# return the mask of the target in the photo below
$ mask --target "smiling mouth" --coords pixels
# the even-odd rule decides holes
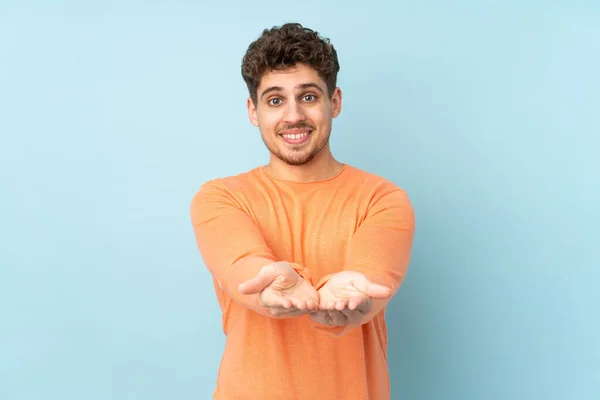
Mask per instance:
[[[300,132],[289,132],[278,134],[283,140],[286,144],[296,145],[304,143],[308,140],[313,131],[311,130],[304,130]]]

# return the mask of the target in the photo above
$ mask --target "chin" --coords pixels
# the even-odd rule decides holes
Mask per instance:
[[[304,165],[309,163],[316,157],[318,153],[313,149],[310,150],[312,151],[306,152],[305,151],[300,154],[287,151],[281,152],[276,154],[278,158],[284,162],[289,165],[295,166],[299,166]]]
[[[301,166],[306,164],[310,162],[312,160],[310,159],[293,159],[285,158],[281,160],[289,165],[294,166]]]

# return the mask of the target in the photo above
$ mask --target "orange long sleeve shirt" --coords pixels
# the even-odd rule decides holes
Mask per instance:
[[[274,179],[263,166],[235,176],[212,180],[204,184],[193,198],[191,206],[191,218],[198,247],[205,264],[213,276],[217,299],[222,311],[222,323],[226,341],[213,398],[229,400],[330,400],[385,400],[390,398],[390,386],[387,361],[387,336],[385,318],[385,303],[377,303],[380,311],[360,326],[349,329],[319,325],[306,316],[287,318],[275,318],[259,305],[257,296],[242,295],[236,290],[239,284],[255,276],[263,266],[276,261],[287,261],[316,287],[320,287],[330,275],[343,270],[359,271],[373,281],[387,286],[397,291],[408,269],[415,226],[414,212],[406,193],[389,181],[346,164],[337,175],[327,180],[299,183]]]

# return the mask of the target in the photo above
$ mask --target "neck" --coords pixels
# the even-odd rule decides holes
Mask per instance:
[[[287,181],[298,182],[308,182],[324,180],[328,179],[336,175],[343,168],[343,164],[337,161],[333,156],[328,145],[320,151],[318,155],[309,162],[305,164],[296,166],[285,163],[275,156],[271,155],[270,161],[267,167],[268,171],[274,178]]]

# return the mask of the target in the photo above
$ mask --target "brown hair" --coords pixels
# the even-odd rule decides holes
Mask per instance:
[[[320,36],[317,32],[305,27],[298,23],[288,23],[278,27],[264,30],[259,38],[250,44],[242,62],[241,72],[253,102],[257,105],[257,91],[262,75],[267,71],[289,68],[300,62],[315,69],[326,83],[330,97],[336,88],[337,74],[340,68],[336,51],[328,39]]]

